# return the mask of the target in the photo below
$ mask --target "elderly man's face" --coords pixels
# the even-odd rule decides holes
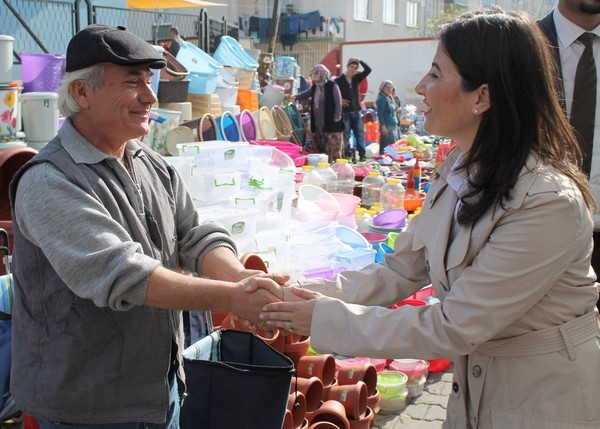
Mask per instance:
[[[130,139],[146,135],[149,130],[148,120],[150,109],[157,99],[151,87],[151,70],[146,66],[122,66],[110,64],[105,68],[103,85],[100,89],[90,91],[88,99],[89,103],[86,119],[106,141],[110,141],[116,144],[125,142]]]

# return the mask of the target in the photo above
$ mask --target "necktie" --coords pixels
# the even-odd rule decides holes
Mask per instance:
[[[596,69],[593,53],[593,42],[595,35],[592,33],[584,33],[577,39],[585,45],[584,51],[580,58],[576,72],[572,108],[571,106],[570,122],[580,138],[584,155],[582,170],[589,175],[591,164],[596,106],[596,84],[597,80]]]

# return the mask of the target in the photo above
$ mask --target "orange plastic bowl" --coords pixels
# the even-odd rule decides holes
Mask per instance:
[[[406,192],[404,202],[404,209],[408,212],[413,212],[417,209],[421,207],[424,201],[426,194],[423,192],[415,191],[413,192]]]

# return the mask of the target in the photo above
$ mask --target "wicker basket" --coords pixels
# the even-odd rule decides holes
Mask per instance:
[[[160,80],[179,80],[185,78],[189,73],[186,67],[183,66],[172,54],[165,50],[163,53],[163,58],[167,61],[167,66],[160,70]]]
[[[250,89],[256,72],[255,70],[246,69],[235,67],[228,66],[224,66],[224,69],[228,71],[231,74],[238,80],[239,84],[239,89]]]
[[[192,117],[202,117],[204,114],[209,113],[215,117],[220,116],[222,112],[221,107],[220,99],[218,94],[187,94],[187,101],[192,103]]]

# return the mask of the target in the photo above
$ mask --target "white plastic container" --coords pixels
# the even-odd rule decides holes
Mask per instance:
[[[10,82],[12,79],[13,53],[13,46],[14,38],[10,36],[6,35],[0,35],[0,84],[4,84]]]
[[[302,171],[302,176],[303,174],[301,185],[310,185],[322,187],[323,179],[318,171],[316,171],[314,167],[309,165],[304,165],[301,167]]]
[[[371,170],[368,175],[364,178],[362,182],[361,197],[361,203],[365,206],[370,207],[375,203],[380,201],[381,187],[386,183],[385,179],[378,170]]]
[[[257,220],[259,214],[258,210],[245,208],[233,207],[226,205],[222,205],[206,207],[197,207],[197,212],[199,216],[200,220],[213,220],[222,224],[230,233],[233,240],[237,243],[253,237],[255,233]]]
[[[339,158],[331,167],[337,175],[336,187],[335,192],[339,193],[354,194],[354,189],[355,173],[353,167],[349,164],[348,160],[343,158]]]
[[[388,178],[386,183],[382,187],[380,193],[380,210],[385,211],[395,209],[404,209],[405,189],[398,178]]]
[[[47,142],[54,138],[58,131],[59,114],[58,105],[58,94],[54,92],[30,92],[21,94],[21,109],[24,129],[26,136],[26,141],[31,142]]]
[[[193,166],[191,172],[189,191],[193,199],[206,202],[212,202],[225,201],[241,189],[242,176],[242,172],[238,171],[222,171],[224,170],[208,171]]]

